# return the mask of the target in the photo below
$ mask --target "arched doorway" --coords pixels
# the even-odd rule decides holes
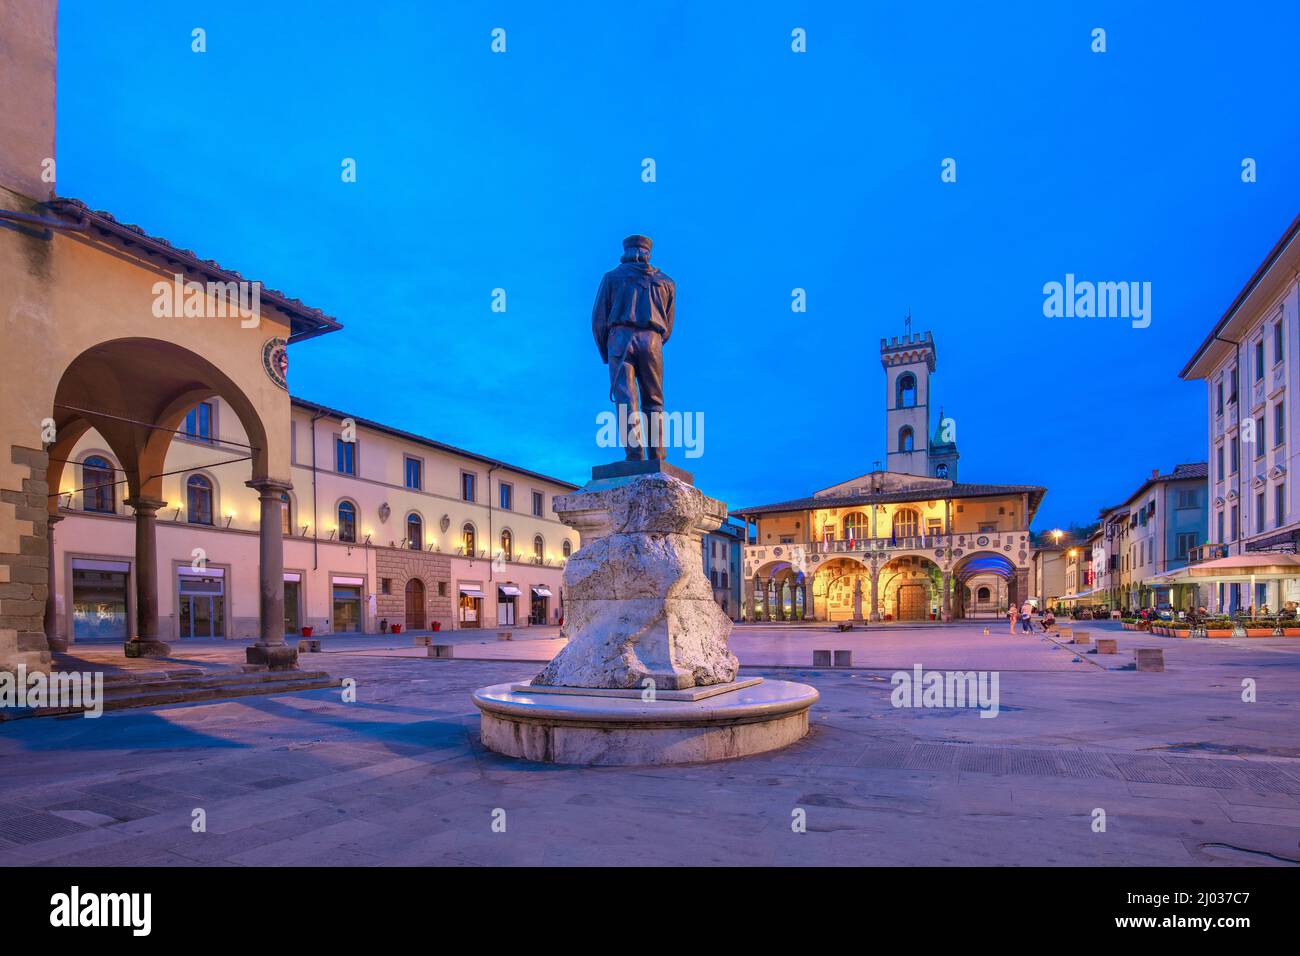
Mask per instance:
[[[986,613],[992,616],[1001,616],[1009,605],[1017,605],[1023,601],[1020,584],[1022,578],[1013,562],[1003,554],[989,551],[979,551],[964,555],[954,566],[953,575],[959,586],[954,589],[953,618],[973,617],[976,613]],[[973,605],[967,598],[968,594],[974,598]]]
[[[425,629],[427,625],[426,620],[425,586],[419,578],[410,578],[405,585],[405,620],[406,628],[412,631]]]
[[[871,574],[867,567],[855,560],[848,558],[838,558],[822,564],[818,569],[810,585],[814,590],[820,614],[832,622],[864,620],[871,614]]]
[[[880,571],[878,583],[882,615],[885,620],[902,621],[922,621],[940,618],[942,609],[941,604],[942,582],[939,566],[928,558],[918,555],[904,555],[892,559]]]

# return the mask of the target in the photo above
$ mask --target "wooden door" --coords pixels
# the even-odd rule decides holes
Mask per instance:
[[[405,586],[405,625],[407,629],[413,631],[426,629],[425,596],[425,589],[422,581],[416,578],[411,578]]]

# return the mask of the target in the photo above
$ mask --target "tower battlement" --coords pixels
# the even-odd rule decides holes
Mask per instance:
[[[881,365],[887,369],[894,366],[916,364],[924,361],[930,372],[934,372],[936,365],[936,352],[931,331],[927,331],[881,339]]]

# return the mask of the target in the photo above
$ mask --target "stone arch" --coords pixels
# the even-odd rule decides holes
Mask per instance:
[[[250,377],[252,396],[211,360],[172,341],[146,336],[106,339],[75,354],[59,374],[49,403],[56,436],[47,456],[46,481],[52,492],[47,499],[53,530],[66,464],[75,445],[92,427],[112,451],[128,494],[125,503],[135,511],[135,621],[124,652],[130,657],[167,655],[171,648],[159,639],[158,619],[159,593],[156,529],[158,511],[167,504],[163,494],[167,454],[189,410],[199,402],[218,396],[231,409],[243,428],[246,444],[215,436],[211,441],[214,461],[185,471],[185,477],[198,472],[213,484],[213,524],[220,524],[219,489],[232,480],[224,471],[219,478],[212,470],[236,464],[259,494],[259,641],[246,651],[247,662],[281,668],[296,666],[296,651],[284,644],[283,538],[281,494],[290,489],[286,423],[264,422],[257,408],[278,409],[288,398],[277,384]],[[47,634],[52,620],[52,597],[47,600]],[[284,473],[272,475],[272,462]],[[53,531],[46,544],[53,553]]]
[[[811,585],[818,616],[830,621],[864,620],[870,612],[870,602],[872,571],[870,564],[851,555],[838,555],[818,565],[811,581]]]
[[[109,446],[122,469],[130,498],[161,500],[166,454],[188,411],[199,402],[218,396],[232,408],[248,439],[245,453],[254,483],[271,478],[266,428],[252,401],[234,381],[206,358],[172,342],[149,338],[126,338],[104,341],[81,352],[64,370],[55,389],[53,414],[57,435],[46,476],[51,488],[59,488],[67,454],[88,428],[94,428]],[[213,451],[234,452],[233,443],[215,442]]]
[[[979,550],[962,555],[953,567],[953,576],[960,586],[954,589],[954,600],[953,617],[965,617],[967,613],[965,594],[967,584],[975,578],[991,575],[1002,579],[1005,583],[1008,602],[1018,604],[1024,600],[1025,595],[1021,594],[1024,575],[1004,553],[988,550]]]
[[[878,578],[879,610],[883,618],[889,620],[926,620],[932,611],[938,615],[942,613],[942,580],[936,580],[935,570],[941,573],[941,567],[928,555],[910,553],[895,556],[881,567]]]

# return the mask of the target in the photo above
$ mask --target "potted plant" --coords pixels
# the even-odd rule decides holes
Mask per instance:
[[[301,636],[304,638],[311,638],[313,633],[313,626],[303,626],[300,630]]]
[[[1222,618],[1210,618],[1205,623],[1205,636],[1208,638],[1230,638],[1233,634],[1233,626],[1230,619]]]
[[[391,626],[391,630],[393,634],[401,634],[402,624],[393,623]]]
[[[432,622],[432,630],[435,632],[439,632],[441,627],[441,622],[437,620]]]
[[[1276,626],[1276,620],[1272,618],[1257,617],[1245,623],[1245,632],[1247,637],[1255,638],[1262,637],[1273,637]]]

